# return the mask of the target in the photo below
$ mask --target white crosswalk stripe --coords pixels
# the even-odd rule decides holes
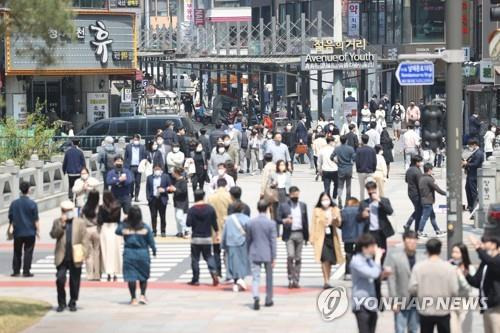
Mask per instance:
[[[301,272],[300,274],[301,278],[316,278],[321,279],[322,277],[321,265],[314,260],[314,254],[312,246],[303,246],[301,266]],[[278,240],[277,247],[277,257],[275,267],[273,270],[273,278],[276,280],[288,279],[287,268],[287,257],[286,246],[284,242]],[[211,283],[211,277],[206,264],[201,258],[200,261],[200,283]],[[179,277],[175,282],[189,282],[192,278],[192,270],[189,268],[186,272]],[[222,266],[222,274],[225,276],[226,269],[223,261]],[[332,275],[337,267],[337,266],[332,267]],[[264,268],[262,268],[262,273],[264,273]]]
[[[183,243],[157,244],[157,254],[156,259],[152,257],[151,266],[150,281],[155,281],[164,275],[190,255],[190,248],[189,244]],[[32,266],[31,272],[37,277],[49,276],[54,277],[56,273],[56,269],[54,265],[54,255],[49,255],[44,258],[37,260]],[[86,271],[84,265],[82,269],[82,280],[86,280]],[[121,273],[117,276],[119,281],[123,281]],[[104,273],[101,278],[103,282],[107,277]]]

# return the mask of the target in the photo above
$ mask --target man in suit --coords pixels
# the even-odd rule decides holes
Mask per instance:
[[[138,168],[142,160],[147,159],[147,156],[145,146],[140,143],[141,137],[139,134],[135,134],[132,141],[125,147],[124,164],[125,168],[130,170],[133,176],[134,180],[131,184],[130,189],[130,196],[135,198],[135,202],[139,202],[138,197],[140,192],[141,178],[141,173],[139,173]]]
[[[279,214],[277,214],[278,223],[283,224],[283,231],[282,240],[286,243],[287,255],[287,268],[289,283],[289,288],[300,288],[299,284],[300,276],[302,252],[303,245],[309,241],[307,205],[303,202],[299,200],[300,192],[299,188],[295,186],[291,186],[289,190],[289,200],[279,206]]]
[[[300,116],[300,121],[297,123],[295,131],[296,145],[308,145],[308,131],[306,125],[306,119],[305,115],[301,113]],[[299,157],[299,159],[300,163],[304,163],[304,156],[302,153]],[[293,163],[293,159],[292,157],[292,161]]]
[[[82,168],[86,167],[86,163],[84,155],[82,151],[79,147],[79,140],[72,140],[72,146],[65,152],[64,157],[62,169],[63,169],[63,173],[68,175],[68,183],[69,185],[68,196],[70,200],[73,200],[73,194],[72,189],[74,184],[76,180],[80,178],[80,175]]]
[[[472,212],[476,204],[477,199],[478,195],[477,180],[477,170],[482,167],[484,160],[484,152],[480,149],[478,140],[474,138],[468,141],[468,148],[472,153],[467,160],[462,162],[462,165],[465,170],[466,174],[466,181],[465,188],[467,200],[467,211]]]
[[[368,181],[365,186],[369,197],[361,203],[359,208],[358,221],[365,224],[365,232],[371,234],[375,239],[378,247],[387,250],[387,238],[391,237],[395,233],[391,223],[388,218],[388,215],[393,215],[393,209],[390,200],[384,197],[380,197],[378,192],[376,183],[373,181]],[[381,290],[380,292],[381,282],[379,278],[375,282],[376,291],[378,297],[381,297]],[[384,263],[385,253],[382,259],[382,264]]]
[[[421,169],[423,162],[423,158],[419,155],[412,155],[411,158],[411,162],[410,166],[406,172],[405,176],[405,180],[408,185],[408,196],[414,207],[414,211],[413,211],[404,227],[405,231],[409,230],[413,221],[415,221],[415,231],[419,231],[419,223],[421,218],[422,212],[422,208],[420,200],[419,183],[420,177],[423,175]]]
[[[403,235],[404,249],[395,248],[390,250],[385,261],[385,269],[393,273],[388,276],[388,286],[389,292],[388,296],[399,299],[406,300],[406,306],[410,301],[408,289],[412,270],[416,262],[417,233],[413,231],[406,231]],[[395,304],[392,309],[394,313],[395,323],[395,333],[417,333],[419,326],[417,311],[414,307],[405,307]]]
[[[110,170],[107,174],[106,179],[106,183],[111,186],[111,191],[115,197],[120,203],[123,210],[125,214],[128,214],[129,209],[131,205],[130,187],[134,180],[132,173],[128,169],[123,167],[123,158],[120,156],[116,156],[114,159],[114,168]]]
[[[254,310],[260,310],[259,290],[261,265],[265,267],[266,275],[266,297],[265,306],[269,307],[274,305],[273,300],[273,282],[272,271],[275,265],[276,253],[276,240],[277,234],[276,225],[274,221],[268,218],[269,203],[265,200],[259,200],[257,207],[259,215],[250,221],[247,228],[247,239],[253,280],[252,285],[252,293],[254,300]]]
[[[371,176],[375,172],[377,164],[376,152],[373,147],[368,146],[369,136],[363,133],[362,137],[362,141],[363,145],[356,150],[355,160],[356,168],[358,174],[358,178],[360,187],[360,197],[363,201],[365,197],[365,193],[364,189],[367,178]]]
[[[148,176],[146,182],[146,195],[150,211],[153,233],[156,238],[157,232],[157,216],[160,215],[161,231],[161,237],[166,237],[166,221],[165,216],[168,200],[168,193],[171,189],[171,181],[169,175],[163,172],[161,165],[157,164],[154,168],[153,174]]]
[[[50,234],[51,238],[56,239],[55,254],[55,265],[57,270],[56,277],[57,294],[58,302],[57,312],[63,312],[67,305],[72,312],[77,311],[76,304],[78,298],[80,286],[81,270],[83,262],[86,258],[76,258],[75,253],[75,245],[81,246],[84,255],[89,252],[89,237],[85,222],[81,219],[76,217],[74,211],[74,204],[70,200],[61,202],[61,217],[54,220]],[[66,294],[65,290],[66,278],[66,274],[69,269],[69,279],[70,299],[68,305],[66,302]]]

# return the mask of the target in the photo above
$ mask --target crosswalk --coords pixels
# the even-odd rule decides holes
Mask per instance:
[[[190,255],[190,249],[189,245],[184,243],[160,244],[157,243],[157,254],[156,258],[152,257],[151,262],[151,266],[150,281],[156,281],[167,273],[173,268],[180,264],[184,259]],[[54,265],[54,255],[49,255],[44,258],[37,260],[32,266],[31,272],[37,277],[54,277],[56,273],[56,269]],[[86,279],[85,263],[82,269],[82,280]],[[122,273],[117,275],[118,281],[123,281]],[[107,277],[104,273],[101,277],[102,282],[108,278]]]
[[[301,266],[301,278],[314,278],[321,279],[322,277],[321,264],[316,262],[314,258],[313,246],[309,245],[303,247]],[[280,281],[285,281],[288,279],[287,268],[287,255],[285,242],[278,240],[277,243],[277,257],[275,267],[273,270],[273,279]],[[212,280],[206,264],[201,258],[200,261],[200,283],[210,283]],[[175,282],[189,282],[192,278],[192,271],[190,268],[178,278]],[[341,266],[337,265],[332,268],[332,275]],[[225,276],[226,268],[223,261],[222,266],[223,277]],[[264,268],[262,268],[262,273],[264,273]]]
[[[165,280],[174,280],[175,282],[184,283],[189,282],[192,278],[192,272],[190,264],[190,260],[185,261],[190,257],[190,243],[157,243],[157,256],[151,258],[151,266],[150,281]],[[304,279],[310,278],[321,279],[322,276],[321,265],[314,260],[314,254],[312,246],[303,246],[301,268],[301,278]],[[49,255],[36,261],[32,266],[31,272],[38,278],[45,279],[51,279],[55,277],[56,271],[54,264],[54,255]],[[273,276],[276,281],[287,281],[288,277],[287,272],[287,257],[286,246],[284,242],[277,240],[277,258],[275,267],[273,271]],[[211,277],[206,264],[201,258],[200,261],[200,283],[211,283]],[[86,279],[85,264],[82,269],[82,280]],[[332,269],[332,276],[340,267],[335,265]],[[226,268],[223,261],[222,266],[223,277],[225,276]],[[107,277],[104,273],[101,277],[101,281],[105,281]],[[123,277],[119,273],[117,281],[123,281]],[[176,267],[176,273],[170,272]]]

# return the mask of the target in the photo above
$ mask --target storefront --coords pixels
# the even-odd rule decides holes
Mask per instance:
[[[103,11],[78,11],[74,20],[75,36],[70,38],[53,30],[48,32],[51,37],[60,41],[53,53],[55,60],[53,64],[42,66],[29,54],[21,52],[30,44],[39,46],[41,41],[29,41],[19,36],[5,36],[5,72],[6,76],[5,89],[6,112],[8,116],[22,117],[25,111],[32,112],[39,102],[43,111],[52,119],[58,119],[72,122],[75,128],[79,129],[87,124],[110,116],[111,90],[110,82],[114,80],[130,80],[135,78],[136,68],[136,41],[135,14]]]

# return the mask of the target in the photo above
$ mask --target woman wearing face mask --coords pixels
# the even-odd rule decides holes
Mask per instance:
[[[496,136],[495,133],[497,128],[493,125],[489,125],[488,127],[488,131],[485,133],[484,138],[484,151],[487,159],[488,158],[493,155],[494,148],[494,144]]]
[[[97,219],[98,225],[101,230],[100,235],[100,242],[104,272],[107,274],[107,280],[110,281],[113,276],[113,281],[117,281],[117,275],[122,273],[122,264],[121,247],[123,242],[123,238],[114,234],[121,220],[121,207],[119,203],[111,192],[106,190],[103,194],[103,201],[98,210]]]
[[[89,281],[100,281],[101,277],[101,259],[100,236],[97,219],[97,212],[99,204],[99,192],[96,190],[91,190],[88,195],[88,199],[81,211],[81,218],[85,221],[90,244],[88,256],[86,262],[86,276]]]
[[[254,128],[251,132],[248,145],[249,145],[249,149],[250,171],[253,176],[258,168],[262,172],[262,164],[261,162],[263,158],[263,153],[262,149],[263,143],[263,139],[258,130],[258,129]]]
[[[210,164],[210,173],[212,177],[217,177],[218,175],[218,165],[222,163],[226,163],[226,161],[231,160],[231,158],[227,152],[225,147],[223,143],[219,143],[215,149],[215,153],[211,153]]]
[[[472,266],[467,247],[462,243],[453,244],[451,255],[450,263],[457,267],[457,271],[459,286],[459,291],[458,296],[466,299],[472,296],[472,291],[473,287],[468,283],[462,271],[467,271],[472,276],[476,274],[476,269]],[[457,309],[450,312],[450,332],[469,333],[473,332],[472,327],[472,316],[473,312],[466,309]]]
[[[164,169],[165,171],[165,160],[162,154],[158,149],[158,145],[156,141],[151,144],[151,148],[149,152],[148,153],[148,161],[149,161],[151,165],[160,165],[163,171]],[[151,172],[150,175],[152,173],[152,169],[151,168]]]
[[[198,188],[203,190],[205,181],[207,180],[207,172],[208,166],[205,152],[201,143],[197,142],[194,149],[191,153],[191,157],[193,160],[195,169],[195,173],[191,177],[193,192]]]
[[[172,151],[167,154],[167,158],[166,159],[168,172],[171,176],[174,168],[177,167],[182,168],[184,165],[185,156],[183,152],[181,151],[180,150],[180,146],[177,144],[173,144],[172,149]]]
[[[384,196],[384,188],[385,182],[387,175],[387,168],[386,161],[384,157],[384,153],[383,149],[381,145],[377,145],[375,146],[376,158],[376,169],[373,175],[373,177],[377,185],[378,191],[379,189],[379,194],[380,196]]]
[[[331,287],[329,283],[331,272],[331,266],[341,264],[345,261],[340,246],[340,240],[336,229],[341,227],[341,216],[339,208],[335,205],[328,193],[324,192],[320,194],[316,207],[313,211],[312,221],[310,233],[310,241],[313,246],[315,254],[315,261],[321,262],[324,281],[324,288],[327,289]]]
[[[77,208],[78,217],[80,214],[81,210],[86,203],[89,192],[97,188],[100,182],[95,178],[90,176],[88,169],[85,167],[83,167],[80,174],[80,178],[76,180],[72,189],[75,196],[75,205]]]
[[[269,183],[271,187],[277,189],[278,195],[278,199],[279,203],[284,203],[287,199],[289,189],[291,185],[291,174],[288,170],[286,162],[283,160],[279,160],[276,164],[276,169],[275,173],[271,174],[270,178]]]

